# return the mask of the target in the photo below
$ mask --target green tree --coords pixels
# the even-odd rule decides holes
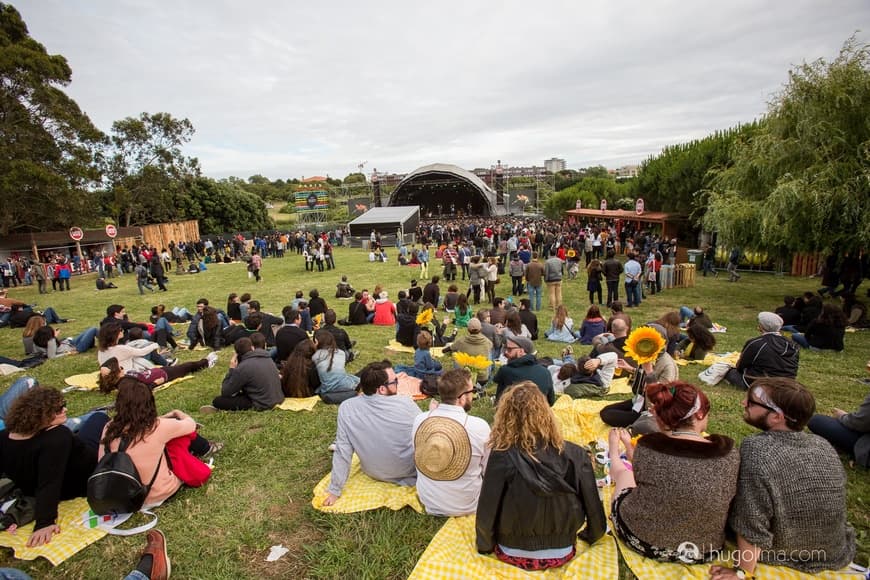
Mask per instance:
[[[343,181],[344,185],[349,185],[359,183],[363,184],[367,183],[366,176],[360,172],[355,172],[357,173],[352,173],[345,177]]]
[[[543,212],[548,218],[555,219],[563,219],[565,211],[575,209],[577,199],[581,200],[584,208],[597,207],[599,199],[591,191],[580,189],[579,184],[566,189],[553,193],[543,202],[542,207]]]
[[[187,195],[193,178],[199,175],[198,159],[184,156],[180,148],[190,140],[194,132],[193,124],[187,119],[175,119],[169,113],[142,114],[138,118],[130,117],[114,122],[112,128],[111,147],[105,161],[105,174],[107,181],[106,209],[119,224],[128,225],[153,223],[178,219],[176,208],[179,203],[178,197]]]
[[[733,165],[717,173],[710,198],[710,209],[704,222],[708,228],[718,230],[724,242],[784,254],[791,251],[855,250],[870,244],[870,212],[865,208],[870,195],[870,47],[860,44],[852,36],[831,63],[821,59],[802,65],[789,72],[789,82],[773,100],[757,135],[736,145]]]
[[[191,180],[189,187],[189,194],[178,198],[179,203],[178,210],[182,215],[199,219],[200,231],[204,234],[213,234],[240,231],[255,231],[272,229],[274,224],[269,216],[264,203],[259,197],[246,191],[237,184],[227,180],[218,181],[205,177],[198,177]]]
[[[94,205],[92,187],[99,179],[99,174],[93,162],[105,138],[78,106],[61,88],[70,83],[72,72],[65,58],[60,55],[50,55],[42,44],[31,38],[25,23],[14,7],[0,2],[0,207],[0,236],[16,231],[28,231],[66,228],[73,225],[89,225],[99,220],[93,210]]]

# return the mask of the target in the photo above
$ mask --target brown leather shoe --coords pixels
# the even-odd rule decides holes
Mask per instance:
[[[165,537],[161,530],[154,529],[147,532],[147,542],[144,550],[143,555],[151,555],[153,559],[150,577],[151,580],[166,580],[170,577],[171,571],[171,564],[167,553]]]

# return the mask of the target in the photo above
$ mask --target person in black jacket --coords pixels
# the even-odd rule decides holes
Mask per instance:
[[[491,450],[483,480],[476,516],[476,546],[479,553],[494,553],[498,559],[527,570],[536,570],[562,566],[574,557],[577,537],[591,545],[606,532],[606,516],[597,489],[594,471],[588,456],[580,447],[563,439],[554,415],[537,386],[530,381],[522,381],[504,394],[496,412],[489,443]]]
[[[745,343],[736,367],[729,370],[724,379],[739,388],[748,389],[756,378],[768,376],[795,378],[798,372],[799,358],[799,346],[781,335],[782,319],[773,312],[760,312],[758,316],[758,330],[762,335],[749,340]]]
[[[324,313],[322,329],[329,331],[335,338],[337,347],[345,351],[347,357],[346,362],[350,362],[355,359],[356,354],[353,348],[356,342],[351,340],[347,332],[343,329],[336,326],[337,315],[333,309],[327,309]]]
[[[539,333],[537,316],[533,312],[530,307],[530,301],[527,297],[520,299],[519,315],[522,322],[530,332],[532,341],[538,340],[538,333]]]
[[[276,360],[279,364],[284,362],[293,351],[296,345],[302,341],[308,339],[307,333],[300,328],[301,320],[301,315],[299,311],[294,309],[290,309],[284,313],[287,324],[279,329],[275,336],[275,343],[277,350]]]
[[[354,297],[354,301],[349,304],[349,309],[348,313],[347,324],[352,325],[363,325],[368,323],[367,318],[367,310],[362,292],[357,292]]]
[[[808,324],[806,332],[802,334],[796,332],[792,334],[792,340],[804,348],[813,348],[821,350],[829,350],[842,351],[844,347],[844,339],[847,320],[841,309],[833,304],[824,304],[820,315]]]

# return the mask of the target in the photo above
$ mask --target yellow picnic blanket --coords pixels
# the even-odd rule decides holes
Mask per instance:
[[[732,366],[736,366],[740,356],[740,352],[730,352],[728,353],[719,355],[712,353],[708,353],[703,360],[692,360],[680,359],[675,361],[677,365],[684,366],[691,364],[702,364],[705,366],[710,366],[715,363],[720,362],[726,363]]]
[[[475,516],[449,518],[432,540],[410,575],[408,580],[440,580],[476,578],[521,579],[546,579],[567,578],[589,580],[611,580],[619,577],[616,545],[612,537],[607,534],[590,547],[582,541],[577,541],[577,554],[566,566],[546,571],[528,572],[500,561],[495,556],[477,554],[476,546]]]
[[[98,389],[97,381],[99,376],[99,370],[94,372],[70,376],[65,379],[65,383],[69,385],[73,390],[94,391]],[[168,388],[180,382],[193,378],[191,375],[187,375],[163,384],[153,389],[154,393]]]
[[[304,398],[285,398],[283,402],[277,406],[278,409],[290,411],[312,411],[317,403],[320,399],[320,397],[315,395],[315,396]]]
[[[311,504],[314,508],[320,511],[332,513],[352,513],[376,509],[384,507],[394,510],[399,510],[406,506],[410,507],[419,513],[425,513],[424,509],[418,498],[415,486],[401,486],[396,484],[374,480],[361,471],[358,457],[354,454],[352,460],[348,478],[343,489],[341,496],[335,504],[329,507],[321,505],[327,494],[326,490],[330,481],[331,473],[326,475],[315,487]]]
[[[731,560],[694,565],[690,565],[679,563],[665,563],[645,558],[627,546],[617,539],[620,551],[626,563],[638,580],[708,580],[711,565],[732,566]],[[759,563],[755,572],[755,579],[763,580],[859,580],[863,577],[855,572],[851,572],[847,569],[839,571],[829,571],[811,575],[783,566],[771,566]]]
[[[414,347],[404,346],[394,339],[389,341],[386,349],[393,352],[413,354],[415,351]],[[443,356],[443,347],[430,347],[430,353],[432,357],[439,358]]]
[[[599,413],[602,408],[614,402],[585,399],[573,399],[567,395],[561,395],[552,408],[560,425],[561,432],[564,438],[577,444],[583,446],[600,439],[606,439],[610,428],[600,418]]]
[[[0,546],[12,548],[16,558],[23,560],[34,560],[38,557],[44,557],[56,566],[91,544],[105,536],[106,532],[100,528],[88,529],[82,523],[83,514],[89,510],[86,498],[77,498],[61,502],[58,507],[58,524],[61,530],[60,534],[54,536],[49,544],[34,548],[27,548],[26,543],[34,529],[34,522],[19,529],[13,534],[6,531],[0,532]]]
[[[611,382],[610,389],[608,392],[608,395],[619,394],[631,394],[631,385],[629,381],[628,377],[619,377],[621,378],[616,378]]]

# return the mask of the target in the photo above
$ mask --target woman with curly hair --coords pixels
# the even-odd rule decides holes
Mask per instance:
[[[345,369],[346,355],[344,351],[338,348],[333,334],[329,330],[322,329],[315,332],[314,339],[316,350],[312,358],[317,370],[321,384],[316,391],[323,401],[330,404],[339,404],[345,400],[356,396],[356,388],[359,383],[360,379],[354,375],[347,373]]]
[[[701,324],[692,324],[686,327],[687,338],[683,340],[679,343],[677,352],[681,358],[688,360],[702,360],[712,351],[717,341],[708,328]]]
[[[59,339],[60,330],[49,326],[43,326],[37,330],[33,337],[34,352],[45,355],[50,359],[67,354],[72,354],[86,351],[93,347],[95,343],[95,339],[98,331],[96,327],[90,327],[78,335],[70,338]]]
[[[553,412],[538,387],[530,381],[523,381],[506,391],[501,398],[496,411],[489,442],[491,451],[482,483],[476,518],[476,544],[479,553],[494,553],[498,559],[526,570],[538,570],[562,566],[574,557],[577,537],[590,544],[598,540],[606,531],[606,518],[598,492],[593,467],[587,454],[578,446],[563,439]]]
[[[312,359],[316,349],[314,343],[310,340],[306,339],[299,342],[284,363],[281,372],[281,386],[285,397],[298,398],[305,398],[313,396],[321,384],[318,371]]]
[[[117,451],[122,439],[128,444],[126,451],[136,467],[141,481],[146,482],[154,480],[144,503],[144,507],[153,507],[159,505],[178,491],[183,483],[164,458],[165,446],[175,438],[190,437],[189,450],[194,456],[201,457],[217,451],[221,444],[211,444],[204,438],[196,434],[196,423],[189,415],[177,409],[159,416],[151,389],[146,385],[128,376],[119,382],[114,415],[104,429],[98,454],[100,458],[108,451]]]
[[[8,391],[20,392],[5,417],[6,429],[0,432],[0,470],[11,479],[24,495],[35,497],[35,530],[26,543],[29,548],[49,543],[54,535],[62,532],[56,524],[59,501],[85,496],[87,480],[95,468],[97,459],[97,438],[93,436],[100,432],[108,419],[104,413],[93,413],[82,426],[81,437],[75,435],[64,425],[68,422],[65,399],[58,390],[37,385],[34,379],[23,378],[30,383],[20,389],[14,384]]]
[[[847,320],[841,308],[833,304],[824,304],[818,317],[810,322],[807,326],[805,333],[792,333],[792,340],[804,348],[811,348],[819,350],[829,350],[842,351],[844,347],[844,339]]]

